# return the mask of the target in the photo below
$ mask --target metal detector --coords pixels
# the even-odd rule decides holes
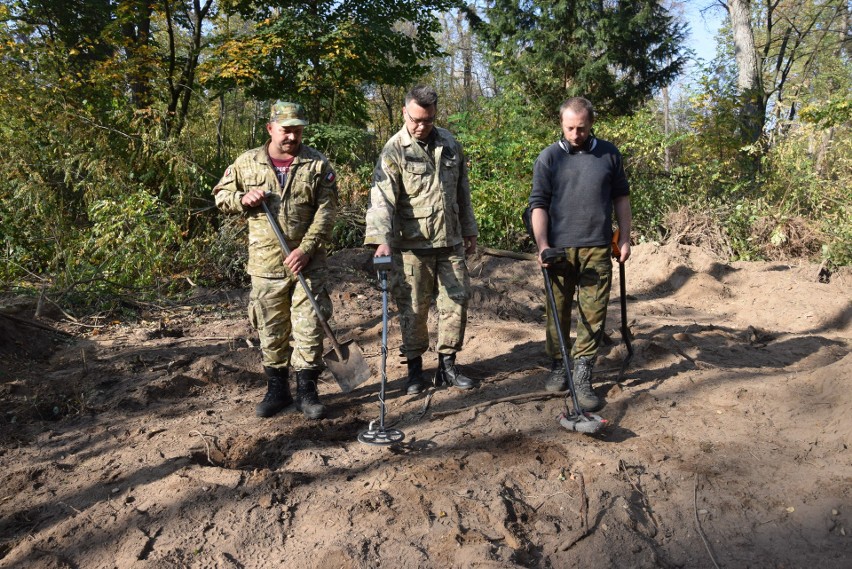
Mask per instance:
[[[388,339],[388,291],[387,274],[392,266],[392,256],[378,256],[373,258],[373,265],[377,272],[382,292],[382,334],[381,357],[381,379],[379,396],[380,414],[377,429],[374,420],[370,422],[367,430],[358,433],[358,440],[363,443],[373,445],[389,445],[397,443],[404,439],[404,433],[397,429],[387,429],[385,425],[385,395],[387,379],[386,368],[388,351],[387,347]]]
[[[566,398],[564,410],[558,418],[560,425],[569,430],[589,434],[596,433],[606,426],[608,421],[600,416],[583,410],[579,403],[576,393],[572,375],[569,366],[569,356],[565,339],[559,319],[557,308],[550,278],[547,268],[542,267],[546,293],[556,328],[559,346],[563,360],[569,395],[572,402],[573,409],[569,409],[568,403]],[[564,258],[564,250],[552,248],[541,251],[541,261],[549,265]]]

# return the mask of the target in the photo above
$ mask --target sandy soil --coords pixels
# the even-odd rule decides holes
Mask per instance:
[[[55,568],[277,567],[356,568],[660,567],[845,568],[852,564],[852,323],[852,272],[845,270],[820,283],[816,266],[803,263],[721,263],[693,247],[638,245],[627,267],[628,315],[635,354],[622,381],[616,381],[626,350],[621,338],[618,285],[614,289],[608,326],[611,338],[596,367],[595,389],[606,398],[607,429],[593,436],[567,431],[556,422],[565,398],[541,391],[549,363],[544,353],[542,276],[533,262],[486,255],[469,260],[475,286],[466,346],[458,361],[483,385],[472,393],[443,388],[413,397],[399,394],[405,367],[398,358],[399,330],[391,318],[385,427],[402,430],[405,439],[393,446],[367,446],[356,439],[379,415],[381,302],[366,250],[343,251],[332,258],[336,330],[359,343],[375,372],[371,381],[345,395],[326,371],[320,390],[330,417],[310,423],[292,409],[266,421],[254,417],[254,406],[265,392],[256,339],[245,318],[246,290],[202,291],[181,306],[150,307],[132,322],[114,321],[93,329],[58,320],[31,321],[32,306],[6,301],[0,321],[0,462],[5,480],[0,491],[0,567]],[[435,370],[435,353],[425,356],[427,372]]]

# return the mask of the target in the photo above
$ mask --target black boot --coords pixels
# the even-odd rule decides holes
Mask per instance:
[[[272,368],[264,366],[264,371],[268,379],[268,389],[263,399],[256,407],[256,416],[265,418],[273,416],[294,402],[289,389],[289,376],[287,368]]]
[[[407,360],[408,373],[404,389],[407,395],[411,395],[418,394],[424,391],[426,387],[422,372],[422,356],[418,356]]]
[[[600,409],[603,405],[603,400],[596,395],[592,388],[591,382],[594,359],[592,358],[583,357],[574,360],[573,367],[573,380],[578,402],[584,411],[595,411]]]
[[[435,376],[435,386],[438,387],[444,384],[451,385],[461,389],[468,389],[476,387],[477,383],[472,379],[462,374],[455,362],[455,354],[439,354],[439,366]]]
[[[303,412],[304,416],[309,419],[320,419],[324,417],[325,411],[325,406],[319,401],[317,389],[317,379],[321,370],[311,369],[306,369],[297,371],[297,391],[295,403],[297,409]]]
[[[567,388],[567,383],[565,365],[564,359],[553,359],[551,370],[545,381],[545,390],[552,392],[556,392],[565,391]]]

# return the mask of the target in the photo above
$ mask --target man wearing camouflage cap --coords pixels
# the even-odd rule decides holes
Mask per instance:
[[[332,308],[326,288],[326,250],[329,245],[337,209],[336,175],[327,158],[314,149],[302,144],[303,129],[308,122],[301,104],[278,101],[272,105],[270,119],[266,126],[270,139],[265,145],[243,153],[229,166],[213,191],[217,207],[224,212],[246,216],[248,226],[248,271],[252,282],[248,311],[250,321],[259,334],[263,366],[268,386],[266,395],[256,408],[257,417],[271,417],[294,402],[290,392],[288,366],[292,365],[296,373],[296,407],[309,419],[323,418],[326,409],[318,399],[317,380],[321,370],[324,334],[321,324],[304,290],[298,283],[298,273],[303,275],[326,319],[331,318]],[[278,241],[260,204],[265,201],[276,216],[292,253],[284,259]]]
[[[422,368],[422,355],[429,347],[427,320],[431,302],[435,297],[438,311],[437,339],[438,367],[434,382],[435,386],[446,384],[462,389],[475,388],[476,382],[463,374],[456,364],[456,353],[462,349],[471,284],[464,255],[475,253],[478,229],[473,213],[465,159],[461,147],[449,131],[434,126],[438,96],[434,89],[423,85],[412,88],[406,95],[402,111],[404,125],[386,144],[375,167],[366,224],[365,244],[376,246],[375,256],[393,255],[392,292],[398,308],[403,345],[402,350],[408,365],[408,376],[404,388],[407,394],[416,394],[426,389]]]

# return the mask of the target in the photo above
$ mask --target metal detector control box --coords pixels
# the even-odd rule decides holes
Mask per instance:
[[[390,270],[392,266],[392,256],[389,255],[385,256],[373,256],[373,266],[375,270],[379,272],[386,271]]]

